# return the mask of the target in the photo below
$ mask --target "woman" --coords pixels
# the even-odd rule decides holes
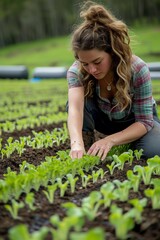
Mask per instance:
[[[87,3],[79,15],[85,20],[77,27],[73,33],[72,42],[72,47],[76,60],[68,71],[67,76],[69,88],[68,93],[68,127],[70,136],[71,146],[70,156],[73,158],[81,158],[87,149],[87,154],[99,156],[103,161],[112,147],[123,144],[132,143],[133,149],[143,149],[144,158],[149,158],[155,155],[160,155],[160,125],[158,122],[155,106],[155,102],[152,96],[151,80],[149,70],[145,62],[138,57],[132,54],[130,46],[130,40],[127,27],[123,22],[118,20],[106,9],[101,5],[90,2],[90,6]],[[105,137],[97,141],[94,141],[94,129],[106,135]]]

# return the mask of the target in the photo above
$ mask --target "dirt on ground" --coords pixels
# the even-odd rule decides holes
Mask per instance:
[[[21,223],[27,224],[28,228],[31,233],[39,229],[43,226],[51,226],[50,217],[57,213],[62,218],[66,216],[65,209],[61,205],[62,203],[71,202],[81,205],[82,199],[87,196],[88,196],[91,191],[100,189],[101,185],[108,181],[112,181],[115,179],[122,181],[126,179],[126,174],[127,170],[132,169],[137,165],[145,166],[147,161],[143,159],[139,160],[134,159],[132,166],[125,164],[124,170],[116,170],[111,176],[106,166],[107,162],[101,162],[100,165],[95,167],[95,169],[103,168],[104,171],[107,171],[103,179],[99,179],[95,184],[91,180],[85,189],[83,188],[80,180],[77,181],[75,193],[71,194],[70,190],[68,189],[64,197],[60,197],[58,190],[56,193],[54,203],[50,204],[43,193],[44,187],[40,187],[39,191],[37,192],[33,190],[35,197],[35,204],[36,210],[32,211],[26,206],[19,211],[19,215],[20,219],[14,220],[4,206],[4,203],[0,202],[0,237],[4,240],[10,239],[8,237],[9,229]],[[0,159],[0,178],[3,179],[3,174],[7,172],[7,167],[11,167],[11,170],[19,172],[19,166],[24,160],[37,166],[43,161],[44,161],[46,156],[55,156],[58,151],[69,149],[69,141],[66,141],[66,143],[58,147],[57,146],[41,149],[33,149],[28,147],[21,157],[18,154],[14,153],[8,158]],[[127,239],[134,240],[160,240],[160,210],[153,210],[150,199],[142,214],[142,224],[135,224],[135,228],[130,231]],[[106,235],[106,240],[117,240],[115,233],[114,227],[110,224],[108,219],[109,215],[109,208],[105,208],[101,207],[96,218],[92,221],[86,221],[83,232],[95,227],[103,227]],[[11,136],[15,139],[19,139],[20,136],[25,136],[32,135],[32,129],[26,129],[28,130],[17,131],[10,133],[3,133],[2,137],[4,145],[9,136]],[[144,190],[146,187],[142,182],[139,187],[139,191],[136,193],[131,190],[129,196],[130,199],[138,197],[140,199],[144,198]],[[58,123],[60,124],[45,125],[38,128],[34,128],[34,131],[41,131],[48,130],[50,131],[57,127],[62,127],[64,123]],[[129,204],[126,202],[115,201],[117,205],[121,207],[126,211],[129,209]],[[49,233],[46,240],[51,240],[52,237]],[[19,200],[24,200],[24,195],[22,194]]]

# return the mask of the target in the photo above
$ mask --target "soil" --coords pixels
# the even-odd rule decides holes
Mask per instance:
[[[74,194],[71,194],[70,189],[66,192],[64,197],[60,199],[59,193],[56,192],[54,204],[50,204],[43,193],[43,188],[42,186],[38,192],[34,191],[35,197],[35,204],[36,210],[32,211],[26,206],[19,211],[20,220],[14,220],[9,213],[4,207],[4,203],[0,202],[0,237],[5,240],[9,239],[8,234],[10,228],[21,223],[27,224],[30,233],[40,229],[43,226],[50,226],[50,222],[49,220],[52,215],[57,214],[62,218],[66,216],[65,209],[61,205],[62,203],[69,202],[73,202],[80,205],[83,198],[89,195],[91,191],[100,189],[100,186],[107,181],[113,181],[114,179],[118,179],[122,181],[126,179],[126,173],[128,169],[132,169],[136,165],[146,165],[146,161],[142,159],[138,161],[134,159],[132,166],[125,164],[124,170],[115,170],[114,174],[112,177],[108,171],[103,180],[99,180],[95,183],[89,182],[86,188],[82,188],[81,181],[79,180],[76,185],[76,190]],[[59,147],[55,146],[51,148],[34,150],[28,147],[21,157],[14,153],[9,159],[4,158],[0,160],[0,176],[1,180],[6,172],[8,165],[13,170],[19,172],[19,166],[24,160],[37,166],[44,160],[46,156],[55,156],[58,150],[69,150],[69,141]],[[151,203],[148,199],[147,205],[142,213],[143,219],[141,224],[136,224],[134,229],[129,232],[128,239],[133,240],[160,240],[160,210],[153,210]],[[100,208],[97,216],[94,221],[86,221],[83,231],[86,231],[97,226],[103,227],[106,235],[106,239],[112,240],[116,240],[114,227],[108,222],[109,209]],[[4,145],[9,136],[11,136],[15,139],[17,139],[21,136],[25,136],[32,135],[32,128],[20,131],[16,131],[12,133],[3,133],[2,137]],[[137,198],[142,199],[144,197],[144,189],[147,187],[141,182],[138,193],[130,192],[129,198]],[[33,129],[36,131],[52,130],[56,127],[63,127],[63,122],[58,124],[46,125],[39,127]],[[115,203],[126,211],[129,207],[129,204],[125,202],[117,202]],[[107,172],[106,162],[102,162],[99,166],[96,166],[96,170],[101,167]],[[46,240],[51,240],[52,237],[49,233]],[[24,199],[23,193],[19,199]]]

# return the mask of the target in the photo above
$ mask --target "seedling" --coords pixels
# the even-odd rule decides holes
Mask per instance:
[[[138,225],[139,224],[142,222],[142,213],[144,208],[147,204],[147,198],[144,198],[140,200],[137,198],[133,199],[132,199],[128,201],[130,203],[135,207],[133,208],[129,211],[130,215],[130,216],[134,217],[134,218]]]
[[[34,211],[36,208],[34,205],[35,200],[34,195],[34,194],[35,193],[31,192],[27,194],[25,198],[25,202],[29,207],[30,209]]]
[[[76,181],[77,183],[78,177],[74,178],[72,174],[67,174],[67,178],[70,184],[71,188],[71,193],[74,193],[75,191]]]
[[[12,205],[6,204],[5,207],[10,213],[14,220],[15,219],[20,219],[20,216],[19,218],[18,213],[19,209],[24,207],[24,203],[22,202],[18,202],[13,199],[12,201],[11,199]]]
[[[27,225],[23,224],[19,224],[21,225],[18,225],[14,227],[9,230],[9,239],[12,240],[23,240],[21,239],[26,240],[45,240],[46,237],[49,231],[49,228],[47,227],[43,227],[39,229],[41,230],[37,231],[36,231],[31,234],[29,233]]]
[[[143,181],[145,185],[149,185],[151,180],[152,172],[153,174],[154,169],[153,167],[145,166],[144,167],[139,165],[136,165],[133,170],[135,172],[139,172],[137,173],[141,175],[139,176],[142,176]]]
[[[108,182],[102,185],[100,189],[100,193],[101,192],[104,199],[104,205],[105,207],[109,207],[111,203],[111,201],[116,199],[117,198],[116,195],[113,190],[114,190],[115,186],[113,183],[108,181]]]
[[[48,200],[51,204],[54,203],[54,199],[56,188],[57,190],[57,185],[59,184],[56,183],[52,185],[48,185],[47,187],[47,191],[45,190],[43,190],[44,193]]]
[[[133,219],[129,214],[128,212],[124,214],[122,213],[122,209],[117,207],[116,205],[112,205],[111,208],[111,213],[109,217],[109,220],[111,224],[115,227],[116,235],[117,238],[122,240],[127,239],[128,236],[127,235],[129,230],[133,229],[135,224]]]
[[[139,174],[134,174],[132,170],[128,170],[127,173],[127,177],[131,184],[133,188],[133,191],[136,192],[138,191],[141,178],[141,175]]]

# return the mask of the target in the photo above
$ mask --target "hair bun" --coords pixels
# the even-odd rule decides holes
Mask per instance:
[[[105,10],[102,6],[98,5],[93,5],[95,4],[91,2],[87,2],[84,7],[84,8],[80,13],[80,17],[84,18],[85,20],[90,22],[92,23],[99,22],[99,23],[103,21],[101,20],[106,18]]]

